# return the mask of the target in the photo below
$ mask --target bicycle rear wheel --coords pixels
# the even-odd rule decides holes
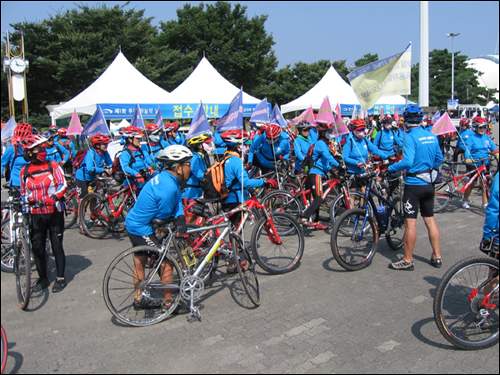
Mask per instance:
[[[5,368],[8,354],[8,343],[5,332],[2,324],[1,329],[1,371],[2,375]]]
[[[296,218],[297,218],[302,211],[303,210],[302,205],[295,195],[292,192],[283,190],[277,190],[266,195],[260,200],[261,204],[265,205],[272,212],[284,212],[289,214]]]
[[[438,287],[434,302],[434,316],[437,326],[443,337],[454,345],[465,350],[483,349],[497,344],[499,340],[498,289],[489,301],[490,307],[484,305],[484,296],[491,292],[484,287],[491,289],[492,283],[498,283],[499,260],[489,257],[479,256],[466,259],[454,265],[444,276]],[[490,278],[490,283],[484,283]]]
[[[29,245],[22,237],[19,241],[17,250],[18,252],[17,259],[14,264],[14,271],[16,278],[16,285],[17,297],[19,306],[22,310],[26,310],[28,306],[30,298],[31,292],[31,253]]]
[[[349,207],[351,204],[349,199],[348,205],[346,205],[346,199],[344,193],[340,193],[334,200],[330,206],[330,210],[329,212],[331,223],[335,224],[339,217],[350,208]],[[350,191],[349,195],[354,198],[354,206],[351,208],[358,208],[365,202],[364,195],[356,191]],[[349,228],[344,229],[341,225],[339,228],[341,234],[348,235],[350,232]],[[372,215],[372,209],[370,205],[370,215]]]
[[[402,201],[400,197],[395,197],[392,202],[393,206],[397,209],[395,210],[390,206],[388,206],[386,215],[388,216],[387,227],[385,234],[387,242],[390,248],[394,250],[398,250],[403,247],[403,243],[405,231],[405,225],[403,214],[403,205]]]
[[[111,219],[114,219],[110,213],[109,204],[105,198],[96,193],[92,193],[85,196],[81,201],[79,207],[79,221],[84,231],[90,238],[101,239],[108,233],[110,228],[109,224]]]
[[[182,274],[178,263],[167,252],[164,262],[170,261],[172,268],[172,276],[168,282],[162,282],[159,269],[156,273],[157,266],[162,254],[157,247],[138,246],[125,251],[114,259],[105,273],[103,283],[103,294],[106,305],[110,311],[120,322],[134,326],[145,326],[157,323],[165,319],[174,311],[180,300],[180,286]],[[154,305],[149,308],[141,308],[133,305],[138,291]],[[168,298],[173,304],[164,312],[160,306],[165,298],[163,291],[168,291],[172,296]],[[138,259],[135,257],[148,257],[144,268],[144,279],[139,274]]]
[[[240,238],[237,239],[233,237],[231,241],[233,248],[233,257],[238,273],[243,285],[244,289],[250,300],[256,307],[260,305],[261,301],[260,289],[256,271],[256,265],[253,261],[247,249]],[[243,269],[240,261],[246,262],[246,269]],[[239,249],[239,255],[235,250],[235,249]]]
[[[252,253],[256,261],[262,269],[271,274],[282,274],[292,271],[298,267],[304,251],[304,234],[300,224],[292,216],[285,213],[278,213],[276,212],[272,214],[272,221],[281,241],[278,242],[275,235],[272,230],[265,217],[261,218],[257,223],[252,233],[251,242]]]
[[[448,181],[447,181],[440,184],[436,185],[435,190],[435,194],[434,207],[433,212],[435,213],[443,211],[450,203],[452,198],[453,185]]]
[[[368,216],[366,223],[363,225],[366,209],[353,209],[345,212],[338,218],[332,230],[331,237],[331,250],[336,261],[345,269],[352,271],[363,269],[370,265],[378,247],[378,230],[372,217]],[[341,228],[348,231],[348,235],[341,234]]]
[[[73,226],[77,220],[78,216],[78,200],[76,194],[74,194],[69,197],[70,198],[66,197],[66,204],[65,202],[66,207],[64,217],[65,218],[64,229],[67,229]]]
[[[14,253],[14,247],[12,243],[12,236],[10,226],[10,220],[7,218],[1,222],[1,264],[0,262],[1,270],[4,272],[13,273]]]

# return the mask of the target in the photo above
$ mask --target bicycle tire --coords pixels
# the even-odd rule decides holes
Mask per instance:
[[[498,302],[488,315],[492,321],[488,329],[478,325],[478,313],[473,310],[479,310],[482,300],[472,297],[477,291],[477,295],[485,294],[476,288],[489,277],[490,270],[495,270],[498,278],[499,260],[490,257],[476,256],[461,261],[450,268],[440,282],[434,300],[433,307],[435,322],[440,332],[447,341],[464,350],[474,350],[488,348],[498,343],[499,337]],[[498,290],[495,297],[498,301]]]
[[[169,254],[165,254],[166,259],[171,262],[173,271],[173,279],[169,289],[172,293],[172,304],[168,310],[164,313],[160,308],[154,309],[140,309],[136,310],[133,306],[135,295],[136,287],[134,283],[134,260],[135,254],[139,252],[142,257],[147,253],[148,261],[145,267],[145,280],[152,276],[152,282],[146,284],[143,279],[139,285],[144,294],[149,293],[149,298],[160,303],[164,298],[161,287],[163,285],[158,272],[153,275],[151,275],[161,254],[158,248],[143,246],[139,246],[127,250],[118,255],[110,264],[104,276],[103,283],[103,293],[105,304],[114,317],[124,324],[135,326],[146,326],[158,323],[164,320],[174,311],[178,304],[181,297],[180,292],[180,285],[182,277],[182,272],[180,267],[176,260]]]
[[[2,324],[1,327],[1,371],[2,375],[5,369],[8,355],[8,343],[5,331]]]
[[[345,203],[344,199],[345,195],[344,193],[340,193],[334,200],[330,207],[329,216],[330,214],[330,220],[332,224],[335,224],[338,219],[342,214],[348,210]],[[350,196],[354,196],[355,202],[355,208],[359,208],[361,199],[365,199],[364,195],[356,191],[349,191]],[[344,229],[343,227],[339,227],[340,232],[344,235],[349,235],[349,229]],[[368,202],[370,209],[370,215],[374,214],[373,213],[373,209]]]
[[[1,264],[0,262],[1,271],[9,273],[13,273],[14,251],[14,247],[11,241],[12,237],[10,232],[10,228],[9,224],[10,220],[8,217],[1,222]]]
[[[367,222],[364,228],[360,228],[360,222],[362,223],[364,219],[366,211],[365,209],[352,209],[343,213],[336,222],[332,230],[330,243],[333,256],[340,266],[347,270],[352,271],[360,270],[369,266],[377,250],[379,237],[377,227],[372,217],[368,216]],[[344,235],[339,235],[341,227],[347,228],[347,225],[343,225],[346,220],[353,223],[352,228],[348,236]],[[363,233],[362,238],[353,240],[353,237],[361,235],[361,229]]]
[[[108,234],[110,228],[109,221],[114,218],[110,213],[109,202],[99,194],[91,193],[85,196],[81,201],[79,207],[79,218],[80,224],[87,236],[96,239],[101,239]]]
[[[433,212],[436,213],[440,212],[447,208],[451,201],[452,197],[451,193],[454,189],[450,181],[446,181],[437,185],[435,188],[435,195]]]
[[[31,294],[31,253],[29,245],[23,238],[18,239],[20,247],[19,248],[19,252],[17,257],[17,261],[14,266],[14,271],[16,278],[16,292],[19,306],[22,310],[26,310],[28,306]]]
[[[400,197],[395,197],[392,202],[392,205],[397,208],[398,214],[392,207],[388,205],[386,214],[388,218],[387,221],[387,229],[385,233],[387,243],[392,250],[398,250],[403,247],[403,243],[405,231],[405,226],[403,212],[403,205],[402,201]]]
[[[272,220],[281,240],[281,244],[274,243],[269,232],[270,228],[265,217],[262,217],[256,224],[252,232],[251,239],[251,247],[252,253],[256,261],[262,269],[271,274],[282,274],[290,272],[297,268],[303,255],[305,242],[304,235],[302,228],[298,221],[291,215],[284,213],[272,213]]]
[[[78,218],[78,207],[79,205],[78,200],[76,194],[74,194],[68,199],[66,196],[66,201],[65,205],[66,205],[64,216],[65,221],[64,225],[64,229],[68,229],[72,227],[76,222]]]
[[[271,210],[271,212],[282,212],[290,214],[294,217],[298,217],[303,210],[303,206],[299,200],[292,192],[284,190],[277,190],[267,194],[262,198],[261,198],[260,202]]]
[[[251,257],[247,249],[244,245],[241,239],[236,240],[233,236],[231,240],[233,249],[239,249],[239,254],[235,251],[233,251],[233,260],[235,264],[244,289],[250,300],[256,308],[261,304],[261,299],[260,288],[256,271],[256,266]],[[246,261],[247,270],[243,270],[240,264],[240,260]]]

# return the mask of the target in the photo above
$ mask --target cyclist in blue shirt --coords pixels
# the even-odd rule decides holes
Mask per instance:
[[[160,248],[161,244],[155,234],[155,230],[150,223],[155,218],[167,220],[175,217],[176,233],[181,234],[187,233],[187,225],[183,210],[181,195],[181,185],[187,181],[190,173],[190,162],[193,155],[189,149],[184,146],[174,145],[166,148],[157,154],[157,159],[164,164],[164,170],[153,178],[146,184],[134,205],[127,215],[125,222],[127,232],[133,246],[147,246]],[[173,301],[172,292],[166,289],[163,293],[163,300],[154,299],[143,293],[138,287],[135,292],[133,306],[134,310],[153,309],[161,309],[166,312],[171,308]],[[145,266],[149,259],[149,255],[146,250],[144,253],[135,253],[133,274],[134,284],[138,286],[145,276]],[[161,281],[166,284],[172,283],[173,279],[172,265],[168,260],[160,268]]]
[[[73,158],[76,154],[75,148],[73,142],[67,135],[67,128],[62,127],[57,130],[58,138],[55,138],[55,142],[59,148],[61,146],[68,151],[70,155],[68,160],[66,162],[63,167],[65,173],[72,174],[73,170],[72,164]]]
[[[255,165],[260,168],[263,174],[273,170],[275,161],[279,159],[288,159],[290,152],[290,142],[286,134],[281,134],[283,133],[280,126],[275,124],[269,124],[266,128],[265,133],[253,141],[248,157],[249,171]]]
[[[489,174],[490,170],[489,151],[496,155],[497,161],[499,156],[498,152],[498,148],[494,143],[491,138],[486,132],[488,124],[486,119],[479,117],[475,117],[473,120],[474,133],[468,138],[465,144],[465,162],[467,165],[467,171],[472,171],[484,164],[486,167],[486,172]],[[477,178],[464,193],[464,199],[462,203],[462,208],[469,209],[470,207],[468,199],[477,182]],[[488,202],[488,192],[483,188],[482,191],[482,208],[486,209]],[[486,158],[486,160],[476,163],[472,162],[481,158]]]
[[[310,147],[313,143],[310,138],[311,129],[312,127],[310,123],[304,121],[295,126],[298,132],[298,136],[296,138],[293,143],[294,147],[294,151],[296,159],[295,166],[295,170],[296,174],[300,174],[302,170],[302,166],[301,164],[304,160]]]
[[[402,139],[400,139],[397,133],[393,130],[393,126],[392,124],[393,120],[390,116],[386,116],[382,121],[382,130],[378,132],[373,143],[375,145],[381,150],[385,151],[394,152],[399,148],[403,147]]]
[[[179,131],[179,127],[180,127],[179,123],[175,122],[170,122],[172,123],[166,123],[164,127],[166,134],[166,138],[165,140],[168,145],[181,145],[185,146],[186,144],[185,136],[180,132]]]
[[[141,142],[142,136],[141,129],[134,126],[129,126],[123,129],[122,136],[126,137],[126,143],[124,148],[119,157],[122,169],[126,173],[130,175],[135,179],[137,188],[141,190],[144,185],[147,175],[151,176],[154,175],[154,170],[149,165],[148,161],[141,148]],[[128,180],[125,179],[124,186],[128,186]]]
[[[69,160],[71,156],[70,152],[64,147],[58,143],[55,143],[54,138],[54,133],[51,131],[47,131],[41,134],[43,137],[47,138],[47,145],[46,149],[47,155],[47,161],[53,161],[57,162],[60,166],[64,166]]]
[[[460,121],[460,131],[458,135],[458,138],[456,146],[454,152],[453,157],[453,161],[458,161],[458,156],[465,153],[465,144],[468,138],[474,134],[474,133],[470,128],[470,120],[467,118],[462,118]]]
[[[1,164],[2,176],[5,172],[5,176],[9,181],[9,186],[20,187],[20,172],[22,167],[29,164],[29,160],[26,160],[27,156],[24,150],[20,146],[18,143],[33,133],[32,127],[26,123],[20,123],[15,128],[11,144],[4,153],[1,158]]]
[[[413,253],[417,237],[416,227],[419,207],[428,232],[433,253],[430,260],[430,264],[438,269],[442,264],[440,249],[440,231],[435,221],[433,211],[435,190],[433,184],[433,176],[438,173],[432,173],[433,169],[438,169],[443,161],[443,156],[436,136],[421,127],[423,114],[418,104],[409,104],[403,114],[408,132],[405,137],[405,146],[403,159],[399,162],[388,167],[389,172],[407,170],[403,199],[405,223],[404,246],[404,257],[397,262],[389,264],[389,268],[397,270],[414,270]]]
[[[145,156],[147,164],[156,171],[160,163],[156,159],[156,155],[163,149],[168,146],[165,141],[161,139],[161,135],[159,134],[163,131],[155,124],[149,124],[145,126],[145,131],[147,142],[141,146],[141,150]]]

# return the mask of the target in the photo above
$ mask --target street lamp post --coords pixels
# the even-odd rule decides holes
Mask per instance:
[[[448,37],[452,37],[452,89],[451,98],[453,101],[454,97],[454,37],[458,36],[461,34],[459,33],[450,33],[445,35]]]

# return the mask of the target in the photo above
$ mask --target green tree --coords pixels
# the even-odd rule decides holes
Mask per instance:
[[[379,54],[373,54],[370,53],[366,54],[361,58],[355,61],[355,67],[358,68],[359,68],[368,64],[379,60],[378,55]]]
[[[184,54],[194,53],[198,54],[198,60],[190,66],[192,70],[205,53],[212,65],[232,83],[237,86],[243,86],[245,91],[252,94],[261,86],[267,84],[269,77],[274,71],[277,65],[277,61],[271,46],[275,44],[272,36],[268,35],[265,29],[264,24],[267,19],[267,15],[257,16],[249,19],[246,14],[247,7],[236,3],[233,9],[230,3],[220,1],[213,4],[193,6],[185,4],[183,8],[177,10],[177,19],[160,23],[161,34],[157,37],[160,44],[165,45]]]
[[[434,49],[429,55],[429,105],[443,108],[447,108],[447,100],[451,98],[451,86],[452,55],[447,49],[441,50]],[[484,87],[480,87],[477,75],[477,70],[468,66],[466,60],[469,58],[465,55],[460,55],[460,52],[455,52],[454,63],[455,67],[454,80],[454,88],[455,92],[454,96],[462,104],[479,104],[483,105],[487,104],[488,91]],[[412,67],[412,92],[409,98],[413,101],[418,102],[419,98],[419,66],[417,64]],[[490,92],[490,99],[491,97],[494,92]]]

